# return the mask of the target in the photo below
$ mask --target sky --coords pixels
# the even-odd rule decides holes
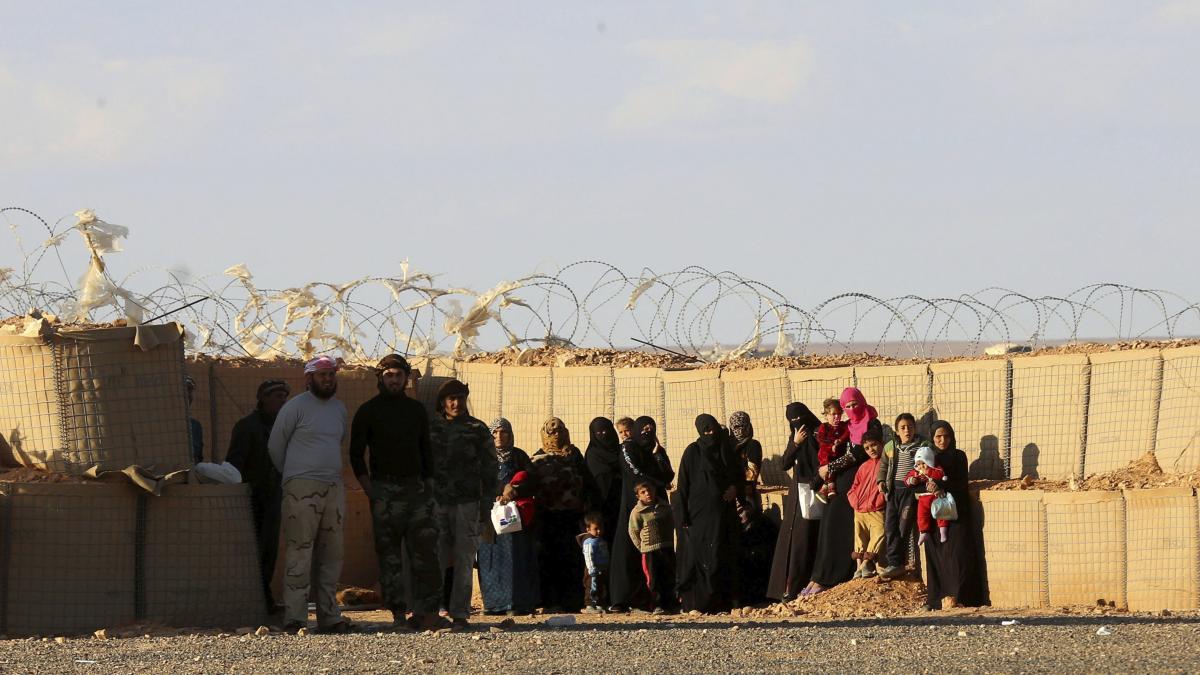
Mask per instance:
[[[1169,290],[1200,301],[1192,257],[1200,245],[1200,86],[1200,2],[820,3],[779,2],[385,3],[170,3],[115,0],[107,3],[3,3],[0,14],[0,204],[25,207],[53,220],[85,207],[132,231],[117,270],[164,266],[206,276],[244,262],[263,288],[399,274],[402,259],[455,285],[485,290],[500,281],[582,260],[602,260],[632,273],[698,265],[762,280],[804,307],[844,291],[950,297],[997,285],[1040,296],[1107,281]],[[0,266],[13,266],[15,250],[2,243]]]

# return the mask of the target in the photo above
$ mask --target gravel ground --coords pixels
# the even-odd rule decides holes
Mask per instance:
[[[481,672],[501,669],[507,672],[793,672],[798,671],[906,673],[921,672],[1062,672],[1093,671],[1188,672],[1200,666],[1200,615],[1193,613],[1173,616],[1021,614],[1015,626],[1000,624],[1009,616],[997,610],[964,611],[882,620],[839,620],[815,622],[796,619],[765,622],[724,617],[579,617],[576,626],[547,629],[538,617],[523,618],[503,630],[490,618],[476,620],[470,633],[416,634],[383,633],[380,613],[355,615],[368,632],[343,636],[199,634],[118,639],[71,638],[61,642],[44,638],[0,640],[0,670],[7,672]],[[1110,634],[1096,635],[1103,626]]]

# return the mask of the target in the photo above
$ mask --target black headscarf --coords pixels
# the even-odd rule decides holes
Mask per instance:
[[[956,438],[954,430],[950,423],[943,420],[939,420],[932,425],[930,435],[930,446],[934,449],[935,453],[953,450],[957,449],[956,444]],[[944,450],[938,450],[932,439],[936,434],[939,429],[944,429],[950,434],[950,445]]]
[[[585,459],[591,473],[599,480],[601,476],[620,476],[620,444],[614,425],[610,419],[598,416],[589,423],[589,443],[585,452]],[[603,438],[598,434],[602,431],[608,432]]]
[[[723,431],[715,417],[708,414],[700,414],[695,421],[695,426],[699,435],[697,441],[699,448],[709,457],[715,457],[717,452],[720,448],[723,440]]]
[[[646,416],[640,416],[635,421],[634,435],[631,440],[635,440],[644,450],[653,450],[657,443],[657,425],[653,418]],[[651,425],[652,429],[647,432],[642,431],[646,425]]]
[[[805,404],[798,402],[792,402],[787,405],[785,413],[790,428],[793,432],[802,426],[807,427],[809,434],[815,434],[821,423],[819,419],[809,410]]]

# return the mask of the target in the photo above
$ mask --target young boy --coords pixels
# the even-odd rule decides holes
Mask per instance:
[[[823,403],[823,410],[826,421],[817,428],[818,452],[818,466],[825,466],[842,455],[849,447],[849,424],[842,420],[843,411],[839,400],[835,398],[828,398]],[[828,498],[835,494],[835,477],[832,473],[823,481],[817,479],[813,487],[817,492],[817,498],[823,502],[827,502]]]
[[[641,554],[646,583],[653,600],[653,614],[665,614],[666,608],[674,606],[675,567],[676,563],[673,547],[674,527],[672,511],[665,502],[659,500],[655,486],[649,482],[641,482],[634,488],[638,501],[631,512],[628,527],[629,535]]]
[[[607,583],[609,564],[609,554],[608,545],[603,536],[602,515],[597,512],[589,512],[584,519],[586,530],[581,536],[587,579],[585,590],[587,605],[582,612],[591,614],[603,613],[607,603]]]
[[[859,467],[855,474],[854,481],[847,495],[854,512],[855,545],[851,557],[857,561],[857,570],[853,578],[868,578],[876,575],[876,562],[882,550],[884,535],[884,514],[885,498],[875,480],[883,444],[882,433],[871,428],[862,436],[862,445],[868,457]]]
[[[635,421],[629,417],[622,417],[616,421],[614,425],[618,435],[619,440],[622,444],[633,436]]]
[[[917,525],[919,533],[918,545],[922,545],[926,542],[928,534],[932,527],[933,521],[931,509],[935,496],[932,491],[936,488],[934,481],[942,479],[945,471],[936,466],[936,458],[933,450],[927,447],[920,447],[914,455],[914,469],[909,472],[905,479],[905,483],[911,487],[924,486],[925,491],[917,495]],[[947,540],[948,526],[948,520],[937,520],[940,538],[943,543]]]

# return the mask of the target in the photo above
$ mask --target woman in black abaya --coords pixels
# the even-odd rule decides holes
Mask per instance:
[[[677,493],[679,536],[680,541],[678,587],[684,610],[711,613],[729,610],[737,596],[737,552],[739,525],[736,513],[735,502],[744,481],[739,461],[724,431],[713,416],[705,414],[697,417],[695,424],[700,437],[684,451],[679,467]]]
[[[618,522],[621,502],[622,475],[621,470],[621,445],[612,421],[603,417],[596,417],[589,425],[589,443],[585,452],[586,463],[597,485],[599,500],[598,508],[603,520],[603,537],[608,543],[611,550],[615,535],[626,532],[627,524]]]
[[[957,448],[954,430],[948,422],[938,421],[932,426],[932,438],[938,466],[944,471],[944,477],[936,482],[938,493],[947,492],[955,499],[958,518],[949,522],[946,541],[942,542],[937,535],[927,537],[924,547],[927,570],[927,609],[940,609],[943,597],[949,599],[949,606],[976,606],[980,603],[981,588],[979,571],[973,534],[973,516],[968,491],[968,464],[966,454]]]
[[[882,434],[882,428],[876,410],[867,403],[862,393],[857,388],[849,387],[842,392],[840,402],[849,420],[850,447],[844,454],[817,470],[823,479],[835,481],[836,494],[829,498],[818,538],[818,548],[809,586],[802,591],[801,595],[817,594],[851,579],[856,566],[850,555],[854,545],[854,512],[847,499],[858,465],[868,458],[860,440],[869,429]]]
[[[624,611],[632,607],[642,607],[651,602],[641,565],[641,555],[628,535],[628,520],[637,500],[635,489],[638,484],[645,481],[654,484],[660,492],[665,494],[665,488],[670,479],[664,480],[663,467],[655,460],[654,451],[657,446],[656,427],[653,418],[642,416],[635,421],[635,435],[620,445],[622,484],[620,494],[620,504],[611,553],[609,580],[611,611]]]
[[[818,446],[816,431],[821,422],[803,403],[793,402],[787,406],[785,414],[791,431],[782,461],[782,470],[792,470],[792,477],[774,555],[766,596],[785,602],[794,599],[809,582],[817,549],[817,541],[822,521],[804,519],[799,512],[798,483],[811,484],[818,474]]]

